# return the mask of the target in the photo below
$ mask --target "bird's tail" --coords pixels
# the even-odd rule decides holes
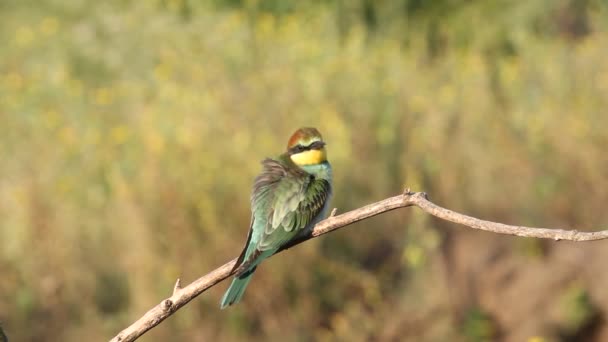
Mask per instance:
[[[225,308],[240,301],[244,293],[246,288],[250,281],[256,268],[255,266],[249,270],[238,276],[234,277],[231,284],[223,296],[221,302],[221,309]]]

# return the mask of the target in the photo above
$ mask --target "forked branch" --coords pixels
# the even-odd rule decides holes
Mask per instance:
[[[437,205],[429,201],[425,193],[418,192],[412,193],[407,189],[405,193],[338,215],[332,215],[325,220],[317,224],[309,235],[287,245],[281,251],[294,246],[307,240],[330,232],[359,221],[396,209],[411,206],[415,206],[430,214],[439,218],[473,228],[501,234],[548,239],[576,241],[576,242],[608,239],[608,230],[589,232],[580,232],[576,230],[568,230],[515,226],[482,220],[455,212]],[[113,338],[110,342],[117,342],[134,341],[146,332],[154,327],[194,298],[213,286],[237,272],[234,268],[236,262],[235,258],[184,287],[180,286],[179,279],[174,289],[173,295],[151,309],[143,316]]]

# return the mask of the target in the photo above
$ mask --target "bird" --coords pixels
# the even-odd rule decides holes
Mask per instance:
[[[259,264],[294,239],[310,232],[314,226],[326,216],[332,193],[332,168],[327,159],[326,145],[320,132],[316,128],[304,127],[295,131],[288,140],[287,151],[275,158],[267,158],[262,161],[262,172],[255,178],[251,198],[251,222],[246,244],[233,269],[238,269],[229,287],[221,299],[221,310],[242,300],[246,288]]]

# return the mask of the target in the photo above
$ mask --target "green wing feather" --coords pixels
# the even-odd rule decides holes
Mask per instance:
[[[317,179],[294,164],[287,155],[283,155],[276,160],[268,159],[263,161],[264,170],[256,179],[252,199],[252,206],[255,218],[264,221],[264,228],[259,237],[256,249],[261,252],[278,248],[296,236],[301,230],[305,228],[320,214],[331,191],[330,182],[324,179]]]

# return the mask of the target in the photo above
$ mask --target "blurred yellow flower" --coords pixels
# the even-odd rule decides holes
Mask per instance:
[[[26,26],[21,26],[23,27],[18,28],[16,32],[15,33],[15,38],[14,36],[15,43],[19,46],[24,47],[30,44],[35,38],[35,33],[31,28]]]
[[[67,175],[62,177],[56,182],[55,186],[58,195],[64,195],[71,192],[74,187],[73,185],[74,181]]]
[[[172,72],[172,69],[170,65],[166,63],[161,63],[154,67],[154,77],[159,81],[164,81],[168,80],[171,76]]]
[[[103,87],[96,90],[95,89],[94,96],[94,103],[98,105],[107,105],[112,103],[113,99],[113,94],[111,90],[111,89]]]
[[[507,85],[513,85],[520,77],[521,73],[520,64],[518,59],[511,59],[503,62],[500,69],[501,75],[501,80]]]
[[[59,22],[56,18],[52,17],[47,17],[42,20],[40,26],[40,32],[44,35],[48,36],[52,35],[56,33],[59,27]]]
[[[258,19],[256,25],[256,29],[259,34],[264,37],[269,35],[274,31],[275,23],[275,17],[271,14],[267,13],[263,13]]]
[[[281,28],[285,35],[290,36],[291,36],[295,35],[299,33],[299,30],[302,26],[298,19],[296,15],[288,15],[283,18],[283,24]]]
[[[548,341],[544,338],[540,336],[533,336],[535,337],[531,337],[526,341],[529,342],[544,342]]]
[[[424,259],[424,252],[423,248],[417,245],[412,244],[407,246],[404,250],[403,255],[403,259],[409,266],[414,268],[419,266],[423,263]]]
[[[126,125],[120,125],[112,128],[110,132],[110,140],[113,144],[118,145],[125,143],[128,139],[129,135],[129,131]]]
[[[412,111],[417,112],[421,112],[426,110],[428,105],[427,98],[421,95],[416,93],[417,94],[413,94],[409,100],[409,106]]]
[[[58,127],[57,126],[59,122],[59,115],[57,111],[55,110],[47,110],[44,114],[44,120],[47,126],[48,127],[52,129],[56,127]]]

